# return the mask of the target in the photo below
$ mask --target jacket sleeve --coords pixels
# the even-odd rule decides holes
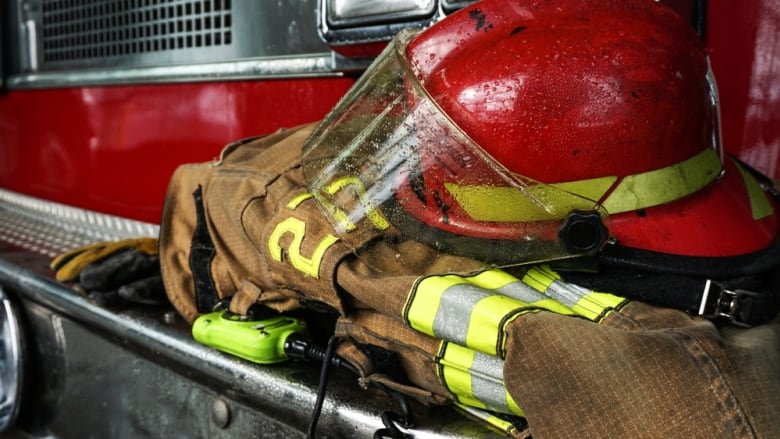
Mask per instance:
[[[780,409],[780,325],[777,321],[750,329],[726,327],[720,329],[707,320],[691,317],[680,311],[653,307],[639,302],[632,302],[599,323],[546,312],[527,314],[513,322],[507,329],[507,353],[504,374],[507,390],[521,404],[535,437],[693,437],[768,438],[780,436],[780,422],[776,419]]]

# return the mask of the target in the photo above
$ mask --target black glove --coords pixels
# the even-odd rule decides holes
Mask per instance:
[[[123,240],[99,242],[72,249],[61,254],[55,257],[50,264],[51,268],[56,271],[56,279],[64,282],[75,281],[81,272],[86,266],[99,261],[124,250],[131,249],[136,249],[141,251],[148,255],[158,255],[158,240],[155,238],[129,238]]]
[[[152,237],[95,244],[67,252],[55,259],[51,266],[57,270],[57,279],[75,280],[94,302],[102,306],[116,306],[127,302],[154,305],[167,303],[167,299],[161,278],[159,260],[156,250],[156,241]]]

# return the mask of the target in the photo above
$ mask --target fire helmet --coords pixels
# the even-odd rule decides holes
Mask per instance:
[[[302,165],[311,193],[318,199],[344,241],[358,248],[378,235],[389,239],[422,241],[442,251],[498,265],[546,261],[599,252],[608,244],[645,254],[707,259],[741,257],[774,246],[778,225],[774,201],[766,191],[767,184],[750,169],[723,154],[720,143],[717,91],[703,45],[689,24],[668,7],[651,0],[488,0],[470,5],[420,33],[408,30],[401,32],[305,143]]]

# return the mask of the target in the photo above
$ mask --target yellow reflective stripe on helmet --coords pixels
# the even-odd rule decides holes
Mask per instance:
[[[698,154],[684,161],[659,169],[624,177],[617,186],[603,202],[602,206],[611,214],[643,209],[673,201],[698,191],[715,179],[722,171],[722,164],[718,154],[714,149],[708,148]]]
[[[461,208],[473,219],[479,221],[503,222],[540,221],[564,218],[571,210],[592,210],[597,202],[616,180],[615,176],[609,177],[550,185],[534,184],[524,187],[477,185],[466,186],[453,183],[444,183],[445,188],[455,199]],[[574,192],[577,188],[582,192]]]
[[[547,185],[530,183],[525,187],[494,186],[484,185],[465,186],[454,183],[446,183],[445,188],[470,217],[478,221],[507,222],[538,221],[564,218],[573,209],[589,210],[608,193],[618,179],[615,175],[598,178],[557,183]],[[696,192],[714,180],[723,171],[720,158],[715,150],[708,148],[693,157],[663,168],[624,177],[601,203],[609,214],[621,213],[650,207],[673,201]]]
[[[440,379],[443,385],[456,396],[458,402],[468,406],[482,408],[497,412],[522,416],[523,413],[507,391],[503,379],[503,372],[504,362],[499,358],[474,351],[452,343],[444,342],[436,360]]]
[[[754,220],[759,220],[768,216],[772,215],[773,211],[772,205],[769,201],[765,192],[761,187],[759,183],[751,173],[738,163],[734,162],[742,177],[748,194],[751,208],[752,216]]]

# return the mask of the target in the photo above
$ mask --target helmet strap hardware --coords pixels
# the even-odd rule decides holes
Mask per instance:
[[[718,283],[708,279],[705,284],[700,305],[698,314],[708,319],[725,318],[731,323],[737,326],[750,327],[747,321],[752,309],[754,299],[760,295],[757,293],[742,289],[728,290]]]

